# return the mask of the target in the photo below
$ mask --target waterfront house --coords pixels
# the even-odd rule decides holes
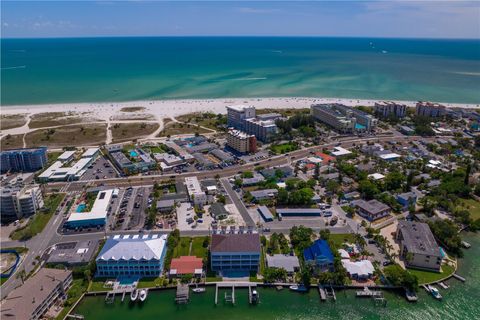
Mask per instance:
[[[303,253],[304,255],[305,262],[313,266],[317,272],[333,271],[334,265],[333,266],[334,261],[334,257],[332,252],[329,246],[327,241],[322,239],[318,239],[309,247],[305,249]]]
[[[203,272],[203,263],[202,259],[194,256],[181,256],[178,258],[174,258],[171,260],[170,269],[169,273],[170,277],[173,277],[185,275],[191,275],[197,277],[201,277]]]
[[[400,257],[404,259],[406,266],[415,268],[431,270],[439,272],[442,260],[442,254],[440,248],[436,242],[428,224],[414,221],[404,221],[402,220],[398,222],[396,239],[400,244]]]
[[[127,277],[157,277],[162,273],[165,255],[167,250],[166,245],[167,235],[149,234],[137,234],[133,235],[115,235],[108,238],[100,253],[96,259],[97,269],[97,276],[102,277],[118,277],[122,276]]]
[[[366,280],[372,278],[375,269],[371,262],[368,260],[355,261],[351,261],[347,259],[342,259],[342,265],[346,270],[350,278],[357,280]]]
[[[273,268],[282,268],[286,270],[288,275],[292,275],[300,269],[300,266],[298,258],[294,255],[277,254],[271,255],[273,256],[267,255],[266,258],[267,266]]]
[[[243,233],[241,234],[213,234],[212,236],[210,250],[211,270],[224,273],[242,271],[244,272],[257,271],[259,266],[260,256],[261,252],[260,245],[260,238],[258,233]]]

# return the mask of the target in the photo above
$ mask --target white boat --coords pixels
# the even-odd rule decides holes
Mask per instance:
[[[131,291],[131,293],[130,298],[132,302],[136,301],[138,297],[138,290],[135,290]]]
[[[448,289],[450,287],[448,285],[443,282],[439,282],[438,284],[440,284],[438,285],[444,289]]]
[[[194,288],[191,290],[195,293],[202,293],[206,292],[206,288],[200,288],[196,287],[198,288]]]
[[[259,295],[257,291],[258,290],[253,289],[255,290],[252,290],[251,302],[254,304],[257,304],[259,301]]]
[[[436,287],[432,286],[429,285],[428,287],[430,291],[430,292],[435,299],[440,300],[442,299],[442,297],[439,291]]]
[[[300,292],[306,292],[307,290],[307,288],[303,285],[291,285],[289,288],[290,290]]]
[[[145,301],[146,297],[147,299],[147,291],[146,289],[142,289],[139,294],[139,297],[140,301],[143,301],[141,302]]]

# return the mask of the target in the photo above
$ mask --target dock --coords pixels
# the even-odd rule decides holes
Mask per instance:
[[[251,304],[252,302],[251,292],[252,286],[254,289],[257,285],[256,283],[248,282],[224,282],[220,283],[216,283],[215,298],[215,305],[219,304],[218,303],[218,294],[219,288],[230,288],[232,289],[231,294],[225,292],[224,299],[225,302],[229,302],[230,303],[235,304],[235,287],[241,287],[248,288],[249,290],[249,300]]]
[[[320,296],[321,301],[326,301],[327,299],[327,295],[323,286],[319,284],[318,289]]]
[[[328,287],[330,288],[327,287],[326,286],[325,291],[327,298],[332,298],[335,302],[336,300],[336,295],[334,290],[332,286]]]
[[[443,282],[439,282],[438,284],[441,288],[446,289],[447,289],[450,287]]]
[[[178,304],[185,304],[189,302],[189,289],[188,285],[182,284],[178,284],[177,287],[175,299],[175,302]]]
[[[65,318],[69,319],[82,320],[84,319],[84,316],[79,314],[70,314]]]
[[[406,289],[405,292],[405,296],[408,302],[416,302],[418,301],[418,297],[415,292],[411,291]]]
[[[452,275],[452,276],[458,280],[460,280],[462,282],[466,282],[466,279],[463,277],[455,273]]]

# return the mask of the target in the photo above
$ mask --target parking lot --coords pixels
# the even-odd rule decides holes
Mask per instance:
[[[143,228],[145,220],[145,210],[152,201],[153,200],[149,200],[150,188],[144,187],[136,187],[134,188],[130,187],[125,189],[120,198],[121,200],[117,209],[114,213],[114,217],[111,222],[110,225],[111,230],[124,230],[139,229]]]
[[[83,175],[80,180],[91,180],[106,179],[118,177],[116,170],[110,162],[105,158],[103,156],[99,156],[88,168],[86,172]]]

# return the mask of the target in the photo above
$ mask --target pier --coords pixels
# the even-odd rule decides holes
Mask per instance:
[[[178,304],[185,304],[189,302],[189,289],[188,285],[182,284],[178,284],[177,287],[175,301]]]
[[[462,282],[466,282],[466,279],[463,277],[455,273],[452,275],[452,276],[458,280],[460,280]]]
[[[70,314],[65,318],[69,319],[82,320],[84,319],[84,316],[79,314]]]
[[[226,302],[230,302],[235,305],[235,287],[239,287],[248,288],[249,290],[249,301],[251,304],[253,300],[252,297],[251,291],[252,287],[256,288],[257,284],[256,283],[246,282],[224,282],[220,283],[216,283],[215,298],[215,305],[219,304],[218,303],[218,294],[219,288],[232,288],[232,292],[229,295],[226,291],[224,298]]]
[[[319,284],[318,289],[320,296],[321,301],[326,301],[327,299],[327,295],[325,290],[323,286]]]
[[[325,290],[327,298],[332,298],[335,302],[336,300],[336,295],[334,290],[332,286],[328,287],[330,288],[326,287]]]
[[[383,293],[380,291],[373,291],[371,290],[367,287],[366,287],[361,291],[357,291],[356,294],[357,297],[369,297],[373,298],[378,297],[383,297]]]

